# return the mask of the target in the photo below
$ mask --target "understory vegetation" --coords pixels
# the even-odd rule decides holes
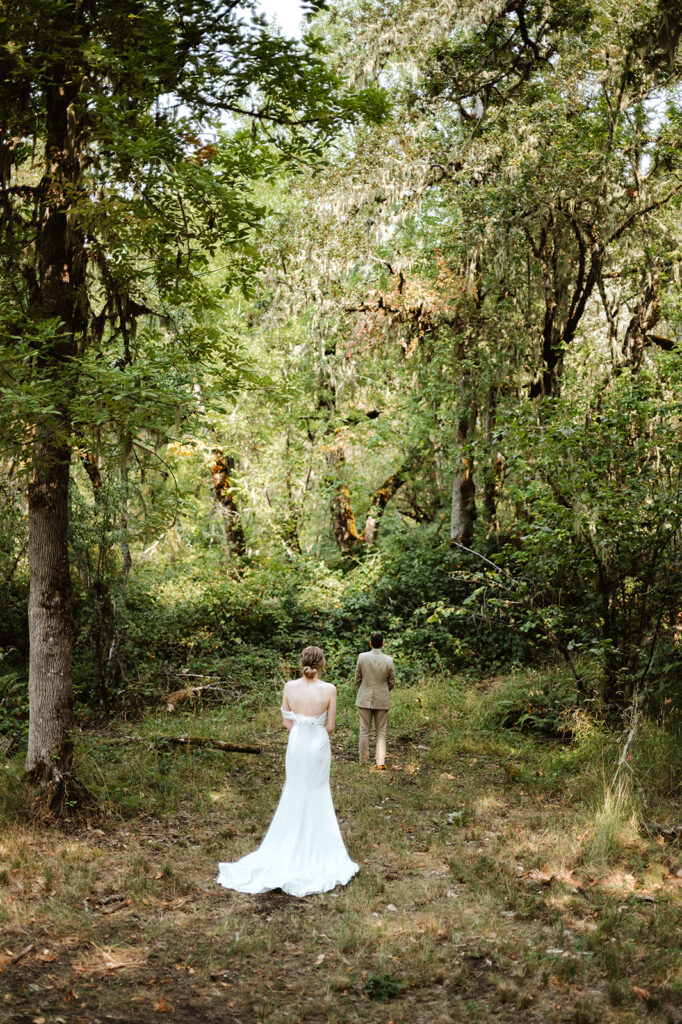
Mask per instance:
[[[300,39],[289,39],[265,21],[194,0],[192,24],[166,4],[139,12],[102,0],[86,11],[45,0],[37,21],[17,7],[2,28],[20,90],[6,83],[0,308],[0,726],[4,744],[27,744],[27,774],[56,812],[83,795],[72,772],[72,727],[140,714],[185,682],[253,688],[296,672],[296,652],[311,640],[324,646],[334,680],[344,683],[371,630],[382,630],[406,685],[431,672],[466,677],[562,662],[572,679],[565,706],[625,737],[647,722],[675,721],[682,703],[682,460],[680,18],[663,1],[590,3],[442,1],[433,16],[419,5],[348,1],[308,6]],[[505,726],[551,734],[571,728],[541,694],[499,710]],[[232,53],[224,67],[206,55]]]

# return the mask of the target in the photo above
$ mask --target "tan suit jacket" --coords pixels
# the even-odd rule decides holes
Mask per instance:
[[[396,680],[393,659],[389,656],[384,654],[381,649],[372,648],[370,651],[361,653],[358,658],[356,669],[356,684],[359,688],[355,706],[362,708],[389,709],[389,693],[395,685]]]

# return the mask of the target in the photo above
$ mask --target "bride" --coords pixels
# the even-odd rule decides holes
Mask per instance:
[[[260,847],[237,862],[219,862],[216,882],[227,888],[249,893],[260,893],[277,888],[297,897],[328,890],[345,883],[360,869],[348,856],[335,814],[329,783],[331,756],[329,735],[335,727],[336,707],[336,687],[320,679],[318,674],[325,665],[324,652],[317,646],[308,646],[301,653],[302,678],[287,682],[284,687],[282,705],[283,724],[289,731],[286,755],[286,778],[277,809]]]

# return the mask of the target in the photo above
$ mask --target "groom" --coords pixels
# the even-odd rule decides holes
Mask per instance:
[[[377,769],[381,770],[385,769],[386,737],[389,702],[389,692],[393,689],[396,680],[393,659],[382,652],[383,636],[379,633],[373,633],[370,639],[370,651],[361,653],[358,658],[356,669],[356,684],[359,688],[356,704],[359,710],[360,721],[359,740],[359,758],[361,765],[369,762],[369,737],[372,719],[374,719],[376,734],[376,748],[375,752]]]

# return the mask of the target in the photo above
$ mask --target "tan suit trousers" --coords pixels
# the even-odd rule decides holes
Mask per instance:
[[[383,765],[385,760],[388,710],[384,709],[358,707],[360,719],[359,740],[359,757],[360,763],[367,763],[369,759],[369,739],[372,719],[374,719],[376,734],[376,742],[375,757],[377,765]]]

